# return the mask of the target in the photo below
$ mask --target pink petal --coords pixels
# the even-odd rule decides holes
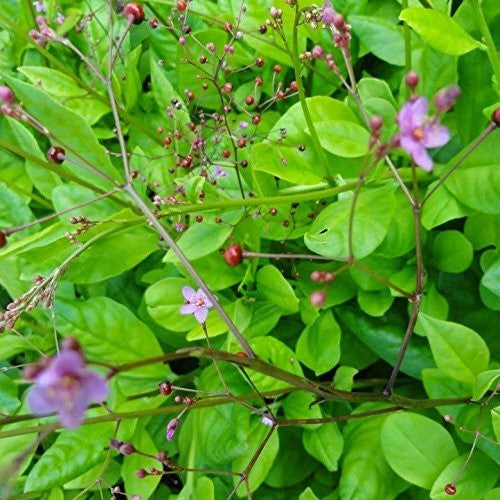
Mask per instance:
[[[412,103],[411,114],[412,128],[414,129],[422,126],[427,118],[428,112],[428,102],[426,98],[421,97]]]
[[[198,308],[194,313],[194,315],[196,319],[199,323],[201,323],[205,322],[206,319],[208,314],[208,308],[204,307],[200,307],[202,308]]]
[[[86,393],[86,398],[90,401],[101,402],[107,398],[108,392],[108,386],[106,382],[102,377],[95,373],[91,372],[87,372],[85,377],[82,381],[82,390]]]
[[[185,299],[188,301],[195,295],[196,295],[196,293],[194,289],[188,286],[184,286],[183,288],[182,286],[182,293]]]
[[[412,157],[416,165],[426,171],[430,171],[433,165],[433,161],[427,152],[425,148],[422,147],[420,150],[415,151],[412,155]]]
[[[397,116],[397,121],[399,125],[402,135],[407,135],[411,134],[413,130],[412,127],[412,116],[411,112],[412,108],[412,102],[407,102],[400,111]]]
[[[38,386],[34,386],[30,391],[27,398],[28,405],[33,413],[37,415],[47,415],[56,411],[55,402],[53,398],[49,397],[45,389]]]
[[[450,139],[450,134],[448,129],[444,126],[435,124],[430,126],[426,127],[425,132],[423,143],[426,148],[434,148],[442,146],[446,144]]]
[[[180,313],[185,315],[189,314],[193,314],[197,309],[197,306],[193,304],[184,304],[180,309]]]
[[[65,427],[70,428],[75,428],[81,425],[89,402],[84,397],[83,399],[80,390],[75,396],[75,397],[68,401],[61,402],[58,411],[60,423]]]

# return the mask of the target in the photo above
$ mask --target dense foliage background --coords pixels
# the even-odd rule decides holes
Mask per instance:
[[[323,7],[304,0],[151,0],[132,7],[100,0],[3,0],[0,15],[0,99],[0,308],[0,484],[4,498],[223,498],[363,500],[446,498],[498,500],[500,453],[499,359],[500,261],[498,249],[500,229],[499,103],[500,83],[500,3],[495,0],[336,0],[332,7],[345,18],[325,23]],[[71,392],[91,371],[94,390],[105,377],[109,391],[105,403],[89,405],[83,425],[70,429],[58,405],[58,415],[45,416],[27,395],[40,389],[51,368],[50,386],[85,406],[104,397]],[[444,146],[430,149],[434,164],[430,172],[418,167],[397,133],[405,134],[400,109],[420,96],[428,100],[430,119],[410,127],[415,141],[440,121],[450,132]],[[87,363],[78,375],[55,367],[70,350]],[[180,308],[192,299],[193,309],[209,310],[206,324]],[[399,351],[404,339],[414,333],[405,352]],[[398,351],[405,355],[396,380]],[[184,287],[203,288],[196,297]]]

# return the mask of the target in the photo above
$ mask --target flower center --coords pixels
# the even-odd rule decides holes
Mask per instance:
[[[424,136],[424,130],[422,127],[418,127],[413,130],[413,137],[418,140],[421,140]]]

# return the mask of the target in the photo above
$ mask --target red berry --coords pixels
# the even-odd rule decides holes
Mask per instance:
[[[237,266],[242,262],[243,258],[242,249],[240,245],[233,243],[229,245],[224,254],[224,257],[227,264],[231,266]]]
[[[451,495],[455,495],[456,493],[456,488],[454,484],[450,483],[448,484],[446,484],[444,490],[446,494]]]
[[[247,142],[245,138],[242,138],[238,140],[237,145],[239,148],[243,148],[245,147]]]
[[[254,125],[258,125],[260,123],[261,119],[260,115],[256,115],[252,117],[252,122]]]
[[[282,69],[281,65],[278,64],[273,67],[273,71],[278,74],[281,73]]]
[[[256,66],[258,67],[262,67],[265,63],[264,59],[262,57],[258,57],[255,63]]]
[[[165,396],[167,396],[171,394],[172,392],[172,388],[170,382],[164,382],[160,384],[159,389],[160,393]]]
[[[64,162],[65,158],[65,150],[61,147],[57,146],[53,146],[48,150],[47,154],[47,158],[52,162],[57,164],[61,164]]]
[[[245,101],[248,106],[250,106],[254,104],[254,98],[251,96],[247,96],[249,97],[246,97]]]
[[[497,108],[493,113],[491,118],[493,122],[498,127],[500,127],[500,108]]]
[[[0,231],[0,248],[4,247],[7,243],[7,238],[4,232],[2,231]]]
[[[179,0],[177,3],[177,9],[180,11],[184,11],[186,9],[187,5],[187,3],[183,0]]]
[[[298,90],[298,83],[296,81],[292,81],[290,85],[290,89],[295,92]]]
[[[226,159],[230,157],[231,155],[230,151],[226,149],[227,150],[223,150],[222,155]]]
[[[124,9],[124,14],[128,19],[132,20],[134,24],[140,24],[144,20],[145,16],[144,11],[140,3],[133,2],[126,5]]]

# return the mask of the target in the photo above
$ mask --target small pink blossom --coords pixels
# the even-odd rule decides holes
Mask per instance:
[[[185,304],[180,308],[180,313],[185,315],[190,314],[194,314],[195,319],[200,323],[205,323],[208,313],[208,309],[214,305],[212,303],[204,292],[200,289],[197,291],[187,285],[182,288],[182,293],[185,299]]]
[[[80,351],[69,348],[64,348],[59,354],[49,360],[47,365],[34,377],[34,385],[28,395],[28,404],[35,415],[47,415],[54,412],[58,413],[60,422],[65,427],[74,428],[81,425],[86,410],[91,402],[101,402],[107,397],[108,389],[106,381],[99,375],[87,370],[83,356]]]
[[[414,162],[425,171],[431,171],[433,162],[426,149],[440,147],[446,144],[450,138],[450,134],[447,128],[439,124],[436,119],[428,116],[428,100],[422,97],[420,97],[415,100],[406,102],[396,118],[400,129],[399,143],[401,147],[410,154]]]

